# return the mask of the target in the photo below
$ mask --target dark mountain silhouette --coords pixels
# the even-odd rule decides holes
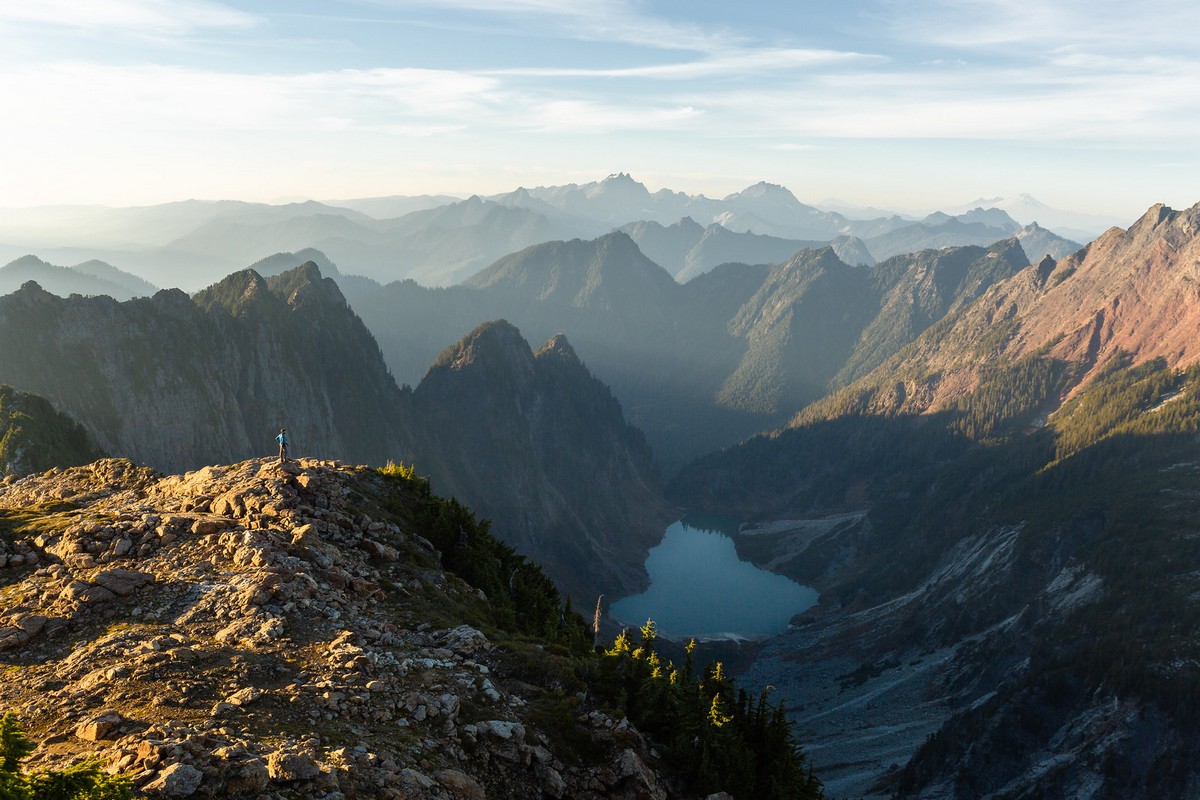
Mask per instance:
[[[421,462],[440,491],[460,498],[494,523],[497,535],[538,560],[566,592],[587,604],[598,594],[619,587],[627,593],[643,587],[646,551],[660,540],[669,515],[643,435],[625,422],[619,403],[588,371],[563,336],[556,336],[535,353],[512,325],[500,321],[485,323],[440,355],[412,395],[413,418],[421,420]]]
[[[151,297],[119,303],[106,297],[60,299],[31,282],[0,300],[0,337],[8,344],[0,355],[0,380],[41,395],[84,423],[102,449],[167,469],[181,469],[219,460],[231,461],[267,449],[271,431],[286,423],[300,448],[340,458],[380,463],[395,454],[392,444],[404,440],[394,410],[401,394],[392,382],[373,339],[346,304],[335,284],[309,265],[268,281],[248,270],[235,274],[192,299],[177,290],[162,291]]]

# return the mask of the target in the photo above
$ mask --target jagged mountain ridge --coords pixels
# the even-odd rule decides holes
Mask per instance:
[[[9,344],[0,355],[0,379],[44,397],[85,424],[100,448],[164,468],[179,468],[261,452],[281,425],[289,425],[296,440],[316,450],[350,460],[383,463],[405,438],[403,423],[393,411],[402,400],[369,333],[346,304],[337,287],[309,264],[272,285],[251,271],[237,273],[193,300],[178,290],[161,291],[153,297],[119,303],[107,297],[61,299],[30,283],[0,300],[0,335]]]
[[[831,399],[834,406],[847,404],[889,412],[923,412],[945,408],[979,385],[989,365],[1040,356],[1075,365],[1075,377],[1063,390],[1064,397],[1119,353],[1127,353],[1134,365],[1162,356],[1172,368],[1200,361],[1200,345],[1194,335],[1197,310],[1190,269],[1199,250],[1200,207],[1178,212],[1159,205],[1152,208],[1127,230],[1112,229],[1082,250],[1057,262],[1049,257],[988,288],[975,303],[883,365],[878,371]],[[796,419],[801,422],[827,413],[818,405]],[[888,389],[896,375],[903,376],[904,391],[897,395]],[[1063,397],[1052,397],[1045,411],[1050,412]]]

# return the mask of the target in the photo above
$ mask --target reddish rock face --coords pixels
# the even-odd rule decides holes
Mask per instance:
[[[1162,356],[1172,368],[1200,362],[1200,239],[1200,208],[1200,204],[1180,212],[1156,204],[1126,231],[1114,227],[1079,252],[1055,262],[1048,258],[991,287],[937,338],[917,342],[905,357],[883,365],[888,374],[924,375],[907,383],[904,394],[894,402],[900,410],[920,412],[940,409],[977,386],[980,369],[999,360],[1014,360],[1044,350],[1052,357],[1081,365],[1071,390],[1082,385],[1117,353],[1128,353],[1134,365]]]

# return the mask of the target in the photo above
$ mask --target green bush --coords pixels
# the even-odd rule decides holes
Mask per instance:
[[[19,773],[19,762],[31,753],[34,747],[19,726],[16,714],[10,711],[0,716],[0,800],[126,800],[132,797],[132,783],[127,777],[111,776],[103,773],[98,762],[89,760],[62,770],[40,770],[25,774]]]

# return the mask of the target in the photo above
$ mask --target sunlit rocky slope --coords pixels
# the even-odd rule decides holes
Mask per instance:
[[[255,460],[164,477],[120,459],[0,482],[0,693],[0,708],[17,712],[38,748],[34,764],[61,764],[92,755],[149,793],[170,796],[316,797],[445,798],[662,798],[681,795],[661,773],[651,748],[628,724],[571,699],[579,687],[566,654],[571,641],[591,641],[590,630],[560,616],[555,592],[536,569],[506,562],[519,578],[473,585],[440,565],[455,561],[426,538],[440,535],[430,514],[441,502],[422,493],[420,480],[317,461]],[[445,552],[489,546],[482,530],[469,523],[439,545]]]

